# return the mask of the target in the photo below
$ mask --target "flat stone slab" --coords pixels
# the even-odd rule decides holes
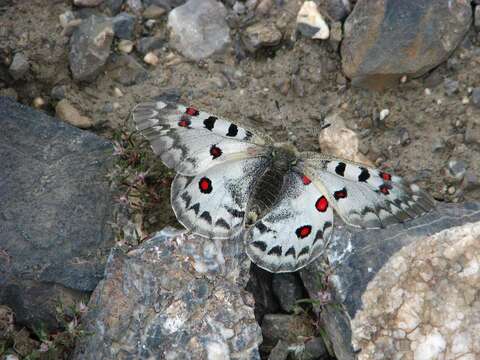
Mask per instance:
[[[22,105],[4,97],[0,97],[0,161],[2,168],[0,172],[0,275],[0,304],[6,304],[15,311],[17,324],[30,325],[41,322],[48,327],[56,327],[55,308],[59,298],[66,302],[76,301],[92,292],[103,275],[106,258],[114,240],[109,223],[113,219],[114,197],[106,177],[111,159],[111,144],[89,132],[80,130],[38,111]]]
[[[472,352],[480,350],[468,345],[470,340],[475,343],[480,323],[478,316],[479,303],[470,295],[480,292],[480,203],[440,204],[435,211],[405,224],[400,224],[381,230],[362,231],[342,226],[336,227],[323,261],[316,261],[299,272],[311,298],[321,300],[328,291],[333,297],[333,301],[322,308],[321,317],[338,359],[376,359],[375,354],[382,353],[387,358],[395,358],[401,353],[409,359],[431,359],[422,355],[432,350],[435,358],[458,358],[452,354],[461,347],[455,345],[455,337],[463,337],[462,348]],[[325,263],[329,264],[328,282],[324,278]],[[421,344],[433,342],[432,349],[423,349]]]

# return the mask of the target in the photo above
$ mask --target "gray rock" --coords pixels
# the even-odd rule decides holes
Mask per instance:
[[[125,86],[129,86],[141,83],[148,79],[149,75],[148,71],[131,55],[122,55],[118,56],[112,57],[112,61],[108,65],[106,69],[112,79],[116,81]]]
[[[315,330],[309,318],[302,315],[274,314],[266,314],[262,322],[263,346],[268,348],[276,345],[278,341],[283,341],[289,344],[295,344],[301,342],[306,338],[313,337]]]
[[[136,47],[137,51],[144,55],[149,52],[164,47],[166,43],[166,41],[163,37],[157,36],[151,36],[149,37],[143,37],[138,40],[136,44]]]
[[[104,3],[109,10],[111,15],[115,15],[119,13],[121,10],[124,0],[104,0]]]
[[[64,99],[64,98],[66,94],[66,86],[64,85],[57,85],[52,88],[50,95],[52,98],[53,99],[58,101]]]
[[[99,5],[104,1],[102,0],[74,0],[73,3],[75,6],[84,7],[95,7]]]
[[[444,86],[445,92],[447,96],[451,96],[458,92],[459,88],[459,83],[457,80],[453,80],[448,78],[444,80]]]
[[[457,160],[453,159],[448,162],[448,168],[450,175],[459,180],[463,179],[465,175],[467,166],[466,162],[462,160]]]
[[[242,40],[247,50],[253,53],[260,49],[264,47],[270,47],[278,45],[282,39],[282,35],[280,31],[275,27],[275,25],[269,22],[264,23],[259,23],[252,25],[245,29],[242,35]]]
[[[103,68],[110,54],[110,49],[114,34],[111,20],[104,17],[99,17],[94,15],[83,21],[81,25],[74,31],[70,39],[70,47],[69,58],[70,66],[74,80],[79,81],[93,81]]]
[[[113,26],[113,30],[116,37],[120,39],[133,40],[133,35],[135,23],[135,18],[133,15],[123,12],[121,12],[112,19]]]
[[[190,0],[183,5],[176,8],[169,13],[168,22],[168,26],[170,29],[170,41],[173,47],[184,56],[190,59],[197,61],[209,57],[214,54],[223,51],[230,43],[229,28],[225,20],[227,12],[223,4],[215,0]]]
[[[118,250],[112,250],[105,272],[105,277],[93,294],[89,304],[89,311],[84,320],[87,331],[96,335],[81,338],[74,355],[73,359],[151,359],[158,358],[175,359],[259,359],[258,346],[261,341],[260,329],[254,318],[253,299],[241,287],[248,275],[249,262],[243,252],[243,248],[232,242],[224,242],[222,250],[211,240],[194,236],[187,236],[171,229],[166,229],[145,242],[138,248],[126,255]]]
[[[472,103],[475,107],[480,108],[480,87],[476,87],[478,88],[474,88],[471,95]]]
[[[399,144],[403,146],[405,146],[409,144],[411,140],[410,137],[409,133],[407,128],[402,127],[398,129],[398,134]]]
[[[178,7],[184,4],[185,4],[186,0],[142,0],[145,5],[145,6],[156,5],[161,7],[169,11],[174,8]]]
[[[476,30],[479,31],[480,29],[480,6],[477,5],[475,8],[474,17],[474,25]]]
[[[280,274],[274,274],[272,281],[272,288],[274,293],[277,298],[282,309],[287,312],[292,312],[295,306],[297,300],[302,299],[303,295],[303,286],[300,280],[296,274],[290,273],[282,273]]]
[[[344,27],[344,38],[341,48],[343,70],[347,77],[351,79],[354,85],[372,89],[381,89],[397,85],[401,77],[406,75],[410,78],[419,77],[447,59],[450,54],[462,40],[470,26],[472,15],[471,4],[463,0],[444,1],[426,0],[421,2],[414,0],[397,1],[393,0],[359,0],[345,22]]]
[[[435,211],[415,220],[380,230],[359,231],[348,227],[336,227],[325,256],[333,271],[327,283],[321,279],[322,261],[316,261],[299,272],[311,298],[321,300],[326,287],[330,289],[333,304],[323,306],[320,316],[338,359],[355,359],[355,353],[361,352],[364,359],[376,359],[374,353],[380,353],[386,358],[390,358],[399,351],[394,348],[399,338],[406,342],[410,350],[411,332],[406,339],[406,332],[393,331],[414,326],[444,329],[450,324],[447,314],[461,314],[467,336],[478,337],[471,329],[478,326],[467,322],[479,322],[469,317],[469,311],[475,311],[470,305],[458,305],[454,302],[445,301],[437,291],[445,295],[468,292],[469,280],[461,289],[456,286],[462,282],[446,275],[455,272],[450,268],[470,253],[477,251],[472,246],[474,239],[462,234],[480,234],[480,203],[468,203],[459,205],[440,204]],[[434,310],[423,296],[436,299],[435,309],[442,309],[435,317],[435,325],[429,325],[428,320],[411,301],[406,300],[411,294],[415,304],[425,304],[425,315]],[[408,318],[400,304],[407,303],[404,310],[421,318]],[[413,295],[405,286],[406,282],[415,290]],[[449,335],[445,333],[444,341],[449,344]],[[421,267],[427,263],[433,266],[429,269]],[[435,276],[430,282],[430,276]]]
[[[0,175],[0,274],[0,303],[5,304],[15,310],[18,325],[33,327],[42,324],[51,330],[59,326],[55,308],[59,299],[67,305],[87,297],[102,277],[106,258],[114,240],[110,224],[115,210],[114,195],[110,189],[106,176],[111,164],[111,144],[88,132],[82,131],[30,108],[26,107],[6,98],[0,98],[0,122],[2,126],[0,133],[0,158],[3,169]]]
[[[350,14],[351,8],[350,0],[320,0],[318,5],[320,9],[321,13],[329,18],[333,21],[342,21]]]
[[[24,77],[28,71],[30,66],[28,60],[24,54],[22,53],[16,53],[14,56],[9,68],[9,73],[12,77],[14,80],[18,80]]]
[[[270,352],[268,359],[269,360],[287,360],[288,357],[290,352],[288,344],[282,341],[278,341],[277,343]]]

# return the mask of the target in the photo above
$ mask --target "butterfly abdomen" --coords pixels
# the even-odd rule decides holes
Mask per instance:
[[[284,185],[286,175],[292,168],[296,162],[297,159],[294,153],[285,148],[272,148],[270,165],[260,177],[257,182],[249,203],[249,213],[253,212],[255,215],[255,219],[261,219],[279,200],[282,194],[281,192]]]

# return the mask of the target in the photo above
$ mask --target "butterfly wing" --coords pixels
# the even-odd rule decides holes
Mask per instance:
[[[245,237],[248,244],[247,253],[252,261],[262,268],[272,272],[291,272],[299,269],[321,255],[328,242],[331,234],[333,223],[333,212],[326,197],[320,191],[309,179],[299,172],[292,170],[285,176],[279,200],[264,217],[253,224],[245,233]]]
[[[216,239],[230,238],[242,230],[247,206],[250,195],[254,189],[255,183],[268,166],[269,159],[264,157],[258,157],[231,162],[226,162],[220,166],[211,167],[205,172],[192,176],[177,174],[172,184],[171,197],[171,204],[178,220],[188,229],[200,235]]]
[[[415,218],[429,211],[434,207],[434,203],[430,196],[415,185],[409,185],[401,178],[379,170],[341,159],[337,159],[313,153],[302,153],[304,172],[309,176],[316,187],[325,194],[332,206],[347,224],[364,228],[382,228],[391,224],[402,222]]]
[[[240,160],[265,154],[268,141],[248,130],[230,122],[216,117],[208,113],[199,111],[191,107],[161,101],[138,104],[133,111],[133,118],[136,128],[149,140],[153,150],[167,166],[184,175],[195,175],[215,165],[234,160]]]

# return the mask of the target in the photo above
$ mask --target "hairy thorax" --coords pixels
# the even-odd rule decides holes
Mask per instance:
[[[272,146],[271,153],[271,160],[270,165],[257,182],[252,196],[249,202],[248,210],[247,225],[249,225],[261,218],[278,202],[284,182],[284,179],[289,170],[296,165],[298,158],[298,151],[291,143],[279,143]]]

